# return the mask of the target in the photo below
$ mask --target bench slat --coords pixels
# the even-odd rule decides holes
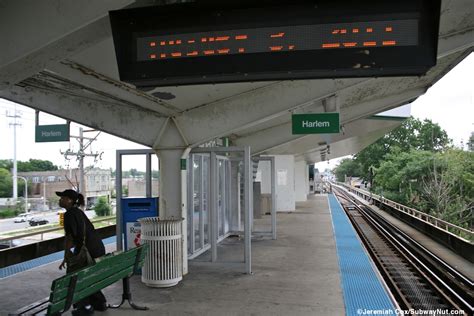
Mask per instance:
[[[128,258],[135,258],[137,250],[134,249],[126,252],[121,252],[110,255],[105,256],[100,258],[100,259],[95,265],[89,266],[72,273],[68,274],[53,281],[51,288],[53,292],[60,288],[69,287],[70,279],[73,274],[77,274],[82,273],[82,274],[93,273],[94,270],[99,269],[105,266],[112,264],[116,261],[119,262]]]
[[[20,309],[16,311],[15,311],[14,315],[31,315],[36,313],[40,311],[46,310],[49,302],[48,297],[33,303]]]
[[[44,299],[31,304],[16,311],[14,315],[31,315],[43,312],[47,309],[47,315],[56,315],[63,311],[65,306],[71,277],[77,276],[77,281],[72,298],[72,303],[75,303],[92,294],[118,281],[134,274],[143,266],[148,250],[148,244],[123,252],[115,252],[97,259],[96,264],[58,278],[52,282],[50,296]],[[139,258],[136,257],[139,253]]]
[[[93,269],[92,273],[81,276],[81,274],[78,275],[78,281],[76,284],[76,291],[79,291],[95,283],[99,280],[105,278],[123,270],[128,267],[133,266],[134,262],[134,258],[127,258],[120,262],[116,262],[116,261],[109,265],[100,267],[99,269]],[[55,291],[51,293],[50,301],[54,303],[65,298],[68,292],[68,287],[58,287]]]
[[[73,302],[77,302],[86,297],[128,276],[133,273],[133,268],[134,267],[130,266],[116,274],[100,281],[83,290],[79,292],[75,292],[73,298]],[[50,315],[61,311],[64,309],[66,300],[64,299],[55,303],[51,303],[48,307],[48,315]]]
[[[138,248],[132,249],[125,252],[116,253],[99,258],[96,264],[85,268],[55,280],[52,285],[52,291],[50,295],[50,303],[47,314],[50,315],[62,311],[65,306],[68,290],[70,280],[73,275],[77,275],[78,279],[72,301],[74,303],[122,279],[135,273],[134,269],[135,263],[139,249],[141,249],[140,256],[138,259],[138,268],[142,268],[148,249],[148,245],[143,245]]]

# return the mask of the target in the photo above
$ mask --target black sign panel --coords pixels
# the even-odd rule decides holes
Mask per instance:
[[[231,3],[209,5],[193,3],[122,10],[110,12],[115,47],[121,80],[141,87],[208,83],[269,80],[321,78],[421,75],[436,63],[440,0],[401,0],[396,2],[368,1],[340,2],[330,1],[293,1],[289,4],[279,1],[272,1],[270,5],[251,4],[238,6]]]

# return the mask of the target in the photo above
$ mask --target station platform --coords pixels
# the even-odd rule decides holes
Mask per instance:
[[[138,275],[131,279],[132,296],[135,303],[149,307],[149,311],[135,311],[126,303],[119,309],[96,312],[96,315],[144,315],[219,315],[357,315],[357,310],[348,310],[347,299],[344,292],[350,285],[343,273],[357,273],[358,266],[351,269],[351,265],[340,266],[342,248],[353,249],[347,244],[348,239],[357,244],[358,239],[345,235],[335,238],[334,225],[343,225],[333,219],[334,210],[330,211],[328,195],[312,195],[307,202],[297,203],[297,211],[289,213],[277,213],[277,240],[273,240],[269,237],[254,237],[252,241],[252,263],[253,275],[244,275],[244,268],[241,262],[243,257],[243,240],[237,237],[228,238],[218,245],[218,262],[214,263],[209,262],[207,253],[189,262],[189,274],[175,287],[163,289],[149,288],[142,283]],[[63,271],[58,270],[60,260],[0,279],[0,287],[2,295],[0,302],[0,315],[5,315],[33,302],[48,296],[52,280],[63,275]],[[109,303],[118,303],[121,298],[121,281],[103,290]],[[362,300],[372,298],[374,293],[358,291],[351,294],[362,302],[360,308],[367,308]],[[269,216],[255,222],[255,230],[268,228]],[[346,256],[355,255],[360,256],[360,249],[357,254],[345,253]],[[107,250],[112,251],[114,246],[110,243]],[[364,286],[362,281],[359,276],[359,286]],[[337,239],[346,243],[336,244]],[[378,289],[384,288],[380,283]]]

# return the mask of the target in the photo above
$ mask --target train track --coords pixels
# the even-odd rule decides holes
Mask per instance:
[[[464,311],[464,315],[474,315],[474,288],[473,281],[456,270],[413,239],[389,223],[381,216],[367,206],[361,204],[351,195],[341,188],[334,187],[334,192],[364,244],[401,309],[406,310],[420,310],[439,311],[439,315],[448,310]]]

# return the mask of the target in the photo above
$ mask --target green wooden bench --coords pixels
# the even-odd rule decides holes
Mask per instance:
[[[124,252],[117,252],[109,254],[97,259],[95,264],[66,275],[53,281],[50,296],[42,300],[29,305],[17,311],[13,315],[34,315],[44,313],[46,310],[46,315],[59,315],[67,311],[73,304],[110,285],[122,279],[123,281],[123,289],[122,300],[120,304],[113,306],[107,306],[110,308],[119,308],[126,299],[133,308],[142,310],[146,310],[146,307],[139,307],[132,302],[130,290],[129,277],[138,272],[143,265],[146,254],[148,250],[148,245],[144,245]]]

